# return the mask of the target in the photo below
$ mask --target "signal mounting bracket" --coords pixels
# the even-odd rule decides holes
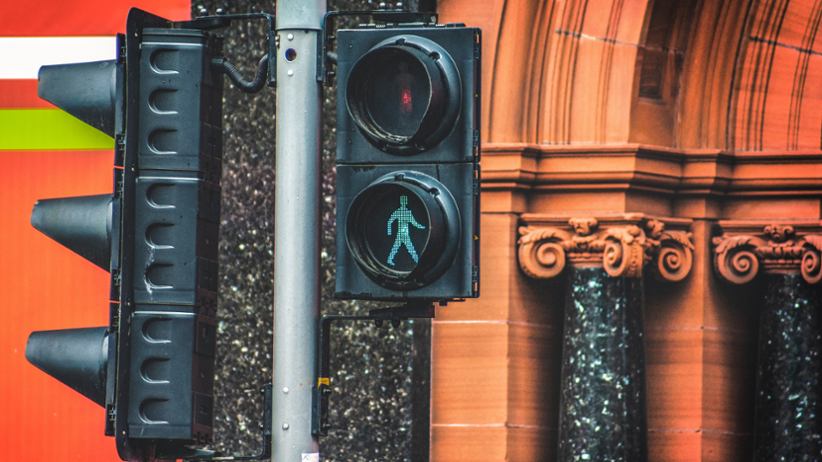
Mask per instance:
[[[264,385],[260,391],[263,396],[263,408],[261,428],[262,432],[262,447],[258,454],[250,455],[223,455],[213,450],[196,448],[181,448],[173,444],[168,447],[158,445],[154,454],[157,459],[162,460],[174,460],[182,458],[185,462],[214,461],[240,461],[267,460],[271,458],[272,442],[272,383],[268,383]]]
[[[330,34],[330,30],[333,26],[333,20],[342,17],[368,17],[371,21],[387,26],[408,23],[420,23],[424,25],[435,25],[438,21],[438,14],[433,12],[413,12],[405,10],[399,2],[396,7],[381,2],[381,7],[375,10],[348,10],[330,11],[325,14],[322,19],[320,39],[318,43],[317,64],[317,81],[327,85],[333,72],[327,70],[327,60],[336,61],[336,55],[329,52],[329,43],[335,39],[335,35]]]
[[[431,319],[435,317],[434,301],[410,301],[403,305],[392,307],[370,310],[367,315],[349,315],[333,314],[321,316],[319,331],[319,342],[317,356],[317,381],[313,390],[312,433],[316,436],[326,436],[330,426],[328,422],[328,414],[331,389],[330,353],[331,347],[330,338],[332,323],[339,321],[351,322],[364,321],[373,321],[377,326],[381,326],[385,321],[389,321],[394,327],[398,327],[402,321],[416,319]],[[446,301],[439,301],[441,306],[447,303]]]
[[[263,12],[229,14],[218,8],[216,15],[209,15],[202,9],[203,15],[188,21],[182,21],[173,23],[176,27],[191,28],[206,30],[220,29],[228,26],[232,21],[241,20],[261,19],[266,21],[266,52],[260,61],[257,74],[252,82],[245,81],[234,67],[223,58],[214,64],[222,67],[227,76],[235,83],[240,90],[250,93],[255,93],[262,88],[263,80],[267,77],[265,85],[274,88],[276,80],[276,49],[277,45],[275,23],[275,15]]]

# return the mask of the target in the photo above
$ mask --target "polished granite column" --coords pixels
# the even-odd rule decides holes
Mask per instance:
[[[642,280],[638,278],[611,277],[600,267],[581,268],[571,267],[568,276],[569,286],[564,318],[559,433],[559,461],[646,461],[645,371],[642,303]]]
[[[721,235],[715,238],[715,265],[719,274],[727,281],[742,285],[750,283],[763,289],[759,320],[754,437],[755,462],[806,462],[822,460],[822,421],[820,417],[820,397],[822,381],[822,332],[820,324],[821,295],[816,285],[822,279],[821,236],[812,232],[819,232],[819,223],[773,224],[766,225],[742,222],[720,222]]]
[[[688,220],[659,220],[636,214],[593,218],[579,217],[568,219],[540,216],[523,216],[526,226],[521,227],[518,254],[522,271],[532,278],[547,279],[563,275],[567,277],[567,296],[564,316],[559,418],[558,461],[639,462],[647,460],[647,440],[643,306],[643,281],[647,266],[661,279],[672,283],[684,279],[692,268],[693,252]]]
[[[755,459],[759,462],[782,461],[822,461],[822,434],[820,426],[820,386],[822,382],[822,365],[820,355],[822,335],[820,328],[820,293],[798,274],[775,274],[766,276],[764,303],[760,312],[758,367],[757,373]]]

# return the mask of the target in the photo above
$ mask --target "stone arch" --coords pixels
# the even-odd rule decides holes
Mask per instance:
[[[741,41],[744,54],[738,60],[728,138],[734,149],[742,151],[795,151],[822,148],[822,58],[822,3],[818,0],[760,0],[750,8]]]
[[[551,2],[550,15],[541,22],[547,30],[539,35],[543,41],[532,43],[535,48],[546,50],[547,55],[531,74],[531,80],[539,90],[532,91],[537,97],[533,99],[529,116],[529,143],[557,145],[570,144],[600,144],[623,143],[628,142],[636,57],[643,36],[649,10],[647,1],[631,0],[617,0],[605,3],[582,0],[577,2]]]
[[[474,12],[484,32],[483,133],[485,141],[549,145],[643,143],[682,148],[713,148],[725,150],[788,150],[819,149],[822,111],[822,86],[813,84],[822,80],[822,39],[818,33],[822,19],[822,3],[810,0],[755,0],[726,2],[686,0],[677,3],[664,50],[665,59],[682,60],[679,70],[663,76],[679,91],[653,102],[641,95],[643,58],[648,59],[660,44],[647,45],[654,12],[671,2],[656,3],[651,0],[615,0],[606,2],[537,0],[523,1],[492,0],[483,3],[483,11]],[[458,0],[442,0],[439,7],[445,18],[451,10],[468,20]]]

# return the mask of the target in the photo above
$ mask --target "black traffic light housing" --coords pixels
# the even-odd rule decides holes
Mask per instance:
[[[124,460],[149,458],[160,452],[172,458],[188,454],[185,446],[209,441],[213,429],[213,372],[217,287],[217,245],[220,209],[222,71],[212,62],[221,55],[221,40],[210,32],[132,9],[129,14],[125,35],[118,35],[117,60],[42,67],[38,93],[59,107],[114,137],[114,192],[110,195],[42,200],[33,208],[32,223],[36,228],[111,273],[110,320],[108,327],[36,332],[29,337],[25,356],[35,365],[106,408],[106,434],[115,436],[119,455]]]
[[[382,27],[370,26],[337,31],[337,230],[336,297],[341,298],[388,300],[445,300],[479,296],[479,188],[480,30],[459,25],[427,25],[418,23]]]
[[[220,209],[222,73],[211,62],[222,54],[220,38],[206,31],[178,26],[156,17],[132,10],[126,32],[139,46],[126,45],[127,78],[127,108],[124,167],[122,176],[124,197],[120,311],[122,319],[128,319],[126,326],[128,358],[120,357],[129,366],[118,368],[119,399],[116,410],[128,418],[117,418],[115,432],[128,435],[128,440],[117,437],[122,457],[129,446],[149,446],[159,441],[169,444],[204,443],[211,438],[213,414],[213,367],[216,338],[217,254]]]

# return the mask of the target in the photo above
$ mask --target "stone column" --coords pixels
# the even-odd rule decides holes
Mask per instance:
[[[782,223],[766,225],[748,222],[720,222],[720,235],[713,239],[715,268],[722,278],[734,284],[747,284],[764,289],[760,310],[755,413],[755,461],[816,461],[822,459],[822,420],[820,416],[820,386],[822,382],[822,332],[820,328],[820,293],[816,286],[822,278],[822,237],[820,223]]]
[[[527,216],[521,229],[518,252],[521,269],[529,276],[538,279],[550,279],[567,273],[567,297],[564,315],[558,461],[614,461],[639,462],[647,460],[643,307],[643,276],[648,266],[655,275],[666,281],[680,281],[688,275],[693,262],[693,249],[688,220],[654,219],[637,213],[619,216],[562,218]]]

